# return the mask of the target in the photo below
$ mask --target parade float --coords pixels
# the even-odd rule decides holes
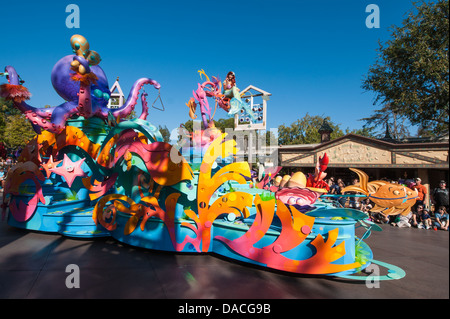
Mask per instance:
[[[401,269],[375,260],[371,249],[364,241],[371,233],[382,229],[369,220],[367,215],[359,210],[341,207],[332,195],[327,195],[327,186],[323,181],[329,158],[325,153],[319,160],[313,174],[296,173],[291,176],[277,176],[281,167],[266,168],[266,173],[256,184],[252,180],[251,168],[248,162],[234,160],[237,150],[236,141],[215,128],[208,99],[231,116],[242,114],[245,121],[254,122],[262,118],[235,90],[225,90],[218,78],[207,79],[200,83],[187,104],[191,118],[195,118],[198,105],[203,128],[188,135],[187,143],[188,153],[180,151],[180,147],[164,142],[158,127],[148,121],[147,93],[142,89],[145,84],[151,86],[159,96],[161,85],[153,79],[141,78],[134,83],[125,102],[118,108],[107,108],[111,93],[106,75],[100,66],[100,54],[90,49],[87,39],[75,34],[70,41],[74,53],[56,62],[51,74],[52,86],[65,102],[55,107],[40,108],[29,105],[30,94],[13,66],[5,67],[7,83],[0,85],[0,95],[14,104],[30,121],[37,135],[24,148],[15,166],[8,173],[1,212],[11,226],[30,230],[55,233],[70,237],[87,238],[109,236],[121,242],[143,248],[181,253],[212,253],[236,260],[289,273],[329,275],[359,279],[368,277],[357,275],[372,263],[385,266],[388,272],[377,279],[400,279],[406,274]],[[369,182],[365,172],[354,170],[361,180],[358,188],[349,189],[369,198],[377,204],[375,208],[388,214],[407,214],[417,198],[411,190],[379,181]],[[139,99],[142,104],[142,114],[136,119],[124,120],[135,108]],[[355,230],[361,226],[364,234],[357,238]]]

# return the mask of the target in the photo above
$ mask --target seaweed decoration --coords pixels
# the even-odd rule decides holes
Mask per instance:
[[[117,229],[116,218],[117,211],[130,215],[127,223],[124,227],[124,235],[129,235],[134,232],[140,222],[140,229],[144,231],[146,223],[151,217],[156,217],[163,221],[169,232],[172,242],[176,244],[175,231],[175,206],[181,193],[173,193],[166,197],[165,203],[166,211],[161,208],[158,202],[158,198],[154,196],[147,196],[141,199],[140,203],[137,203],[127,196],[116,194],[110,194],[100,199],[93,210],[93,216],[94,221],[99,222],[102,226],[111,231]],[[106,204],[111,201],[113,203],[105,208]],[[122,202],[128,203],[128,207],[123,204]]]
[[[106,179],[102,182],[101,182],[95,179],[93,180],[93,184],[91,184],[91,176],[82,179],[83,184],[85,188],[89,190],[90,192],[89,196],[91,200],[95,200],[99,198],[104,195],[107,191],[113,187],[115,182],[116,182],[118,175],[118,173],[113,173],[111,177],[105,178]]]
[[[173,185],[183,180],[188,180],[192,179],[193,172],[189,165],[186,161],[179,153],[177,154],[181,161],[177,163],[171,160],[170,156],[173,152],[172,149],[172,145],[164,142],[153,142],[149,144],[144,143],[137,132],[131,129],[122,131],[116,143],[115,155],[111,164],[116,165],[122,158],[129,162],[132,156],[138,156],[144,161],[145,165],[153,180],[159,184],[165,186]],[[128,164],[128,170],[130,167]]]
[[[116,216],[117,210],[114,204],[110,205],[105,209],[106,204],[110,201],[115,200],[119,200],[127,202],[131,206],[136,205],[136,203],[129,197],[125,195],[117,194],[110,194],[101,198],[97,203],[94,208],[92,212],[92,218],[96,224],[99,223],[107,230],[112,231],[117,228],[116,220]]]
[[[215,237],[216,240],[220,240],[235,252],[245,257],[263,264],[267,265],[267,267],[285,271],[308,274],[319,274],[334,273],[348,270],[360,267],[358,262],[347,264],[331,264],[335,261],[345,255],[344,241],[335,247],[332,246],[336,243],[338,232],[337,228],[328,232],[327,241],[319,234],[311,243],[315,248],[315,254],[306,260],[294,260],[281,255],[301,244],[311,231],[315,218],[307,216],[303,214],[291,206],[289,211],[286,205],[277,199],[277,215],[280,219],[282,224],[281,232],[277,239],[271,244],[262,248],[258,248],[254,246],[258,241],[262,239],[269,229],[274,216],[275,206],[275,200],[267,201],[262,201],[257,194],[254,201],[257,209],[257,214],[254,222],[246,233],[242,236],[233,240],[230,240],[220,236]]]
[[[193,210],[187,209],[183,212],[194,221],[195,226],[188,222],[183,222],[182,226],[189,228],[195,233],[195,237],[186,236],[181,246],[182,248],[187,243],[191,243],[198,252],[205,252],[209,251],[211,242],[211,230],[212,224],[218,216],[225,213],[236,212],[246,217],[250,216],[247,207],[251,207],[253,195],[239,191],[226,194],[218,198],[210,205],[211,198],[216,190],[224,183],[230,180],[234,180],[241,184],[247,183],[245,177],[250,177],[251,175],[249,166],[247,162],[241,162],[229,164],[221,168],[212,176],[212,172],[213,164],[219,156],[226,157],[237,152],[236,143],[233,139],[223,141],[227,134],[225,133],[213,141],[209,146],[203,158],[199,174],[197,192],[197,200],[198,216]]]
[[[159,206],[158,199],[153,196],[148,196],[141,199],[142,203],[136,204],[132,204],[129,209],[119,201],[115,201],[114,204],[115,208],[121,212],[131,215],[124,229],[124,234],[129,235],[136,229],[140,219],[142,218],[140,225],[140,229],[144,231],[146,222],[152,217],[156,217],[162,220],[165,224],[169,231],[169,233],[173,243],[176,242],[174,227],[175,229],[175,208],[178,198],[181,194],[177,193],[172,193],[166,198],[165,203],[167,212],[165,211]]]
[[[108,169],[112,169],[122,160],[126,160],[129,169],[131,165],[130,161],[132,156],[138,156],[143,160],[148,171],[156,182],[164,186],[173,185],[183,180],[188,180],[192,178],[192,170],[184,158],[178,154],[177,161],[179,157],[182,162],[175,162],[171,160],[170,155],[176,153],[168,143],[157,141],[158,136],[150,129],[154,126],[147,127],[140,122],[135,120],[124,122],[113,128],[105,139],[102,145],[92,142],[83,131],[75,127],[67,126],[59,133],[52,133],[45,131],[32,140],[28,148],[32,147],[36,154],[34,157],[45,154],[50,149],[54,159],[61,150],[61,149],[70,145],[77,146],[88,154],[98,165]],[[104,194],[114,183],[112,178],[107,183],[106,179],[103,181],[92,181],[97,193],[91,200],[95,199]],[[85,179],[84,184],[88,189],[92,188],[90,179]],[[100,182],[104,186],[103,193],[99,193],[98,186]],[[39,166],[41,162],[39,159],[35,161]],[[144,132],[137,132],[133,129],[138,129]],[[34,146],[34,143],[40,147]]]
[[[82,130],[76,127],[71,126],[67,125],[61,132],[57,133],[53,133],[46,131],[42,131],[42,133],[37,135],[36,140],[39,145],[42,145],[40,150],[43,156],[50,146],[52,147],[51,152],[55,159],[60,150],[67,146],[77,146],[81,149],[85,151],[91,158],[96,158],[98,154],[100,148],[100,144],[95,143],[90,140]]]

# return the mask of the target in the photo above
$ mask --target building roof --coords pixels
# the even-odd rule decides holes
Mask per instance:
[[[386,147],[391,148],[419,147],[432,146],[441,147],[449,144],[448,135],[440,137],[428,137],[424,138],[414,137],[406,138],[399,140],[395,140],[391,138],[386,138],[378,139],[359,135],[351,133],[344,136],[328,141],[324,143],[308,144],[282,145],[279,146],[280,149],[314,149],[321,148],[328,145],[338,143],[345,139],[354,139],[366,141],[372,143],[383,145]]]
[[[330,156],[330,166],[343,167],[412,167],[421,168],[448,169],[448,154],[449,144],[448,140],[436,141],[437,142],[426,141],[416,142],[418,141],[395,142],[367,137],[354,134],[348,134],[339,138],[319,144],[311,144],[280,146],[278,150],[281,160],[281,166],[314,166],[317,160],[315,158],[319,155],[325,152]]]

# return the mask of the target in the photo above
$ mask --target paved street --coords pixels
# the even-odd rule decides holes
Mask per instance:
[[[177,254],[146,250],[122,244],[111,238],[83,239],[73,239],[54,234],[33,232],[10,227],[6,221],[0,221],[0,298],[156,298],[160,299],[187,298],[277,299],[282,298],[342,298],[346,299],[365,298],[401,299],[410,298],[449,298],[449,232],[417,229],[400,229],[384,224],[382,232],[374,232],[366,241],[374,252],[374,259],[398,266],[406,272],[406,277],[399,280],[381,281],[379,288],[367,288],[365,282],[325,276],[306,276],[285,274],[235,262],[212,255]],[[65,282],[68,275],[66,265],[77,264],[80,270],[80,288],[67,289]]]

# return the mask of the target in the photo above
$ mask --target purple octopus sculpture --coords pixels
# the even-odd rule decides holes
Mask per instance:
[[[110,113],[116,119],[125,117],[132,112],[137,102],[141,88],[146,84],[151,84],[155,89],[160,90],[160,83],[148,78],[140,78],[135,82],[130,91],[128,98],[122,106],[116,109],[111,109],[107,107],[111,94],[106,76],[99,64],[101,59],[98,53],[89,49],[89,42],[82,35],[73,35],[70,40],[74,54],[63,57],[55,65],[51,74],[52,85],[57,93],[66,101],[58,106],[47,108],[38,108],[31,106],[25,102],[31,95],[23,85],[23,81],[12,66],[6,66],[4,74],[9,82],[0,86],[0,96],[13,102],[15,107],[19,109],[31,122],[35,131],[39,134],[43,129],[53,133],[61,132],[65,127],[66,120],[75,115],[87,118],[97,116],[107,121]],[[146,104],[144,91],[142,95],[143,109]]]

